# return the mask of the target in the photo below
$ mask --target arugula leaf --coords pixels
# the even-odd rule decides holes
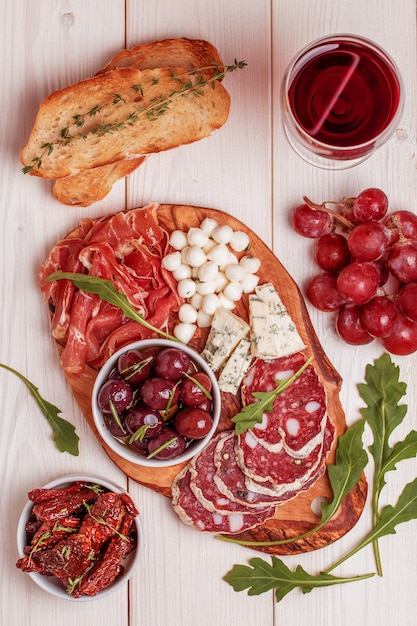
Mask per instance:
[[[215,538],[220,540],[247,546],[271,546],[287,544],[304,539],[318,532],[336,513],[345,497],[356,485],[359,481],[363,471],[368,462],[368,457],[363,447],[362,438],[366,419],[363,418],[348,428],[343,434],[338,437],[335,464],[329,464],[327,468],[329,480],[333,493],[333,499],[328,503],[324,502],[321,504],[322,516],[320,523],[307,532],[292,538],[288,538],[274,541],[244,541],[219,535]]]
[[[304,370],[309,366],[313,359],[311,356],[300,368],[297,372],[287,379],[280,381],[276,380],[278,386],[270,392],[254,392],[251,394],[260,401],[248,404],[238,413],[230,420],[235,424],[235,430],[237,435],[241,434],[252,427],[257,423],[262,423],[263,413],[272,411],[275,398],[291,385],[296,379],[300,377]]]
[[[365,378],[366,384],[359,384],[358,389],[360,396],[367,405],[361,412],[371,429],[373,437],[373,442],[369,449],[374,460],[375,467],[372,490],[372,504],[373,526],[377,525],[380,518],[379,504],[381,492],[386,483],[386,474],[396,469],[397,463],[405,459],[415,457],[417,453],[417,431],[410,431],[404,441],[397,442],[392,448],[389,442],[391,436],[395,429],[402,423],[407,411],[407,405],[398,403],[406,392],[406,384],[399,381],[399,368],[393,364],[390,355],[386,353],[376,360],[373,365],[367,365]],[[382,568],[378,545],[375,539],[374,550],[378,574],[382,576]]]
[[[373,436],[373,443],[369,448],[375,463],[375,469],[381,489],[385,483],[385,475],[384,466],[394,450],[389,446],[389,439],[393,431],[403,420],[407,411],[407,405],[398,405],[399,400],[406,394],[406,384],[399,382],[399,368],[393,364],[389,354],[384,354],[371,365],[367,365],[365,379],[367,384],[358,384],[359,396],[367,403],[367,408],[360,409],[371,429]]]
[[[272,565],[260,558],[252,558],[249,562],[249,566],[236,565],[222,578],[233,587],[235,591],[241,591],[248,589],[248,596],[257,595],[275,589],[275,595],[277,602],[281,601],[285,596],[296,588],[300,588],[303,593],[309,593],[313,588],[330,586],[332,585],[357,581],[374,576],[373,573],[352,577],[343,578],[324,573],[314,576],[305,571],[299,564],[294,572],[288,568],[283,561],[272,555]]]
[[[13,373],[25,383],[33,396],[42,412],[48,421],[53,431],[53,439],[58,449],[62,452],[68,452],[77,457],[79,453],[78,446],[79,438],[75,431],[75,427],[70,423],[57,415],[62,411],[41,397],[37,387],[32,384],[28,379],[19,372],[12,368],[4,364],[0,363],[1,367]]]
[[[98,295],[100,299],[108,302],[121,309],[124,315],[130,319],[140,323],[144,326],[160,335],[173,341],[179,341],[177,338],[169,334],[147,322],[143,316],[137,312],[129,302],[127,297],[121,291],[117,290],[111,281],[98,277],[79,273],[65,272],[60,270],[49,275],[44,281],[49,282],[55,280],[67,279],[72,281],[76,287],[88,293],[92,293]]]
[[[396,534],[395,529],[397,525],[417,518],[417,477],[412,482],[407,484],[399,498],[395,507],[388,505],[383,508],[379,521],[361,543],[356,546],[356,547],[325,571],[327,573],[333,570],[358,552],[363,548],[372,543],[375,544],[382,537],[389,534]]]

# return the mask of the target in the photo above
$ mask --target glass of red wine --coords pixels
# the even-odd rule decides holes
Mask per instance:
[[[347,169],[363,161],[390,138],[398,127],[403,108],[404,92],[400,72],[391,57],[375,43],[362,37],[345,34],[338,34],[318,39],[306,47],[292,60],[283,77],[281,94],[284,127],[288,140],[296,152],[307,162],[325,169]]]

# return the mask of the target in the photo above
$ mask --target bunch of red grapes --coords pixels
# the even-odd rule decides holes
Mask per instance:
[[[377,338],[388,352],[398,355],[406,355],[417,351],[417,215],[407,210],[388,211],[388,199],[384,192],[376,188],[370,188],[361,192],[357,197],[345,199],[341,202],[324,202],[318,206],[304,196],[304,203],[297,207],[293,215],[293,228],[302,236],[315,239],[315,260],[321,271],[307,285],[307,296],[313,306],[322,311],[337,312],[336,329],[340,337],[351,345],[368,344]]]

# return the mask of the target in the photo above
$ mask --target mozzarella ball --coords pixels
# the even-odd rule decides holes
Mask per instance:
[[[204,282],[209,281],[215,280],[218,273],[218,265],[213,261],[207,261],[199,267],[198,276],[199,280]]]
[[[204,232],[201,228],[191,227],[187,234],[187,239],[190,246],[196,245],[202,248],[206,244],[209,238],[208,234]]]
[[[186,246],[187,244],[187,234],[180,230],[174,230],[171,234],[169,240],[170,245],[176,250],[180,250]]]
[[[177,289],[179,296],[186,299],[191,298],[195,294],[196,290],[196,286],[195,281],[189,278],[178,281]]]
[[[240,252],[248,248],[250,241],[248,236],[245,232],[241,231],[235,231],[232,236],[230,243],[231,248],[236,252]]]
[[[201,282],[197,281],[196,286],[196,292],[201,295],[204,296],[211,294],[214,294],[216,290],[216,282],[214,281],[209,281]]]
[[[198,311],[201,307],[202,301],[204,296],[196,291],[196,292],[190,299],[190,305]]]
[[[191,269],[189,265],[187,264],[182,264],[184,263],[180,264],[178,268],[173,271],[173,277],[178,281],[182,281],[180,280],[191,278]]]
[[[203,312],[209,315],[214,315],[215,312],[220,305],[218,294],[212,293],[203,297],[201,309]]]
[[[212,231],[211,236],[217,243],[222,244],[227,244],[230,242],[233,235],[233,229],[228,225],[222,225],[218,226]]]
[[[256,273],[259,269],[261,265],[261,261],[256,257],[249,255],[245,255],[240,259],[240,263],[248,272],[249,273]]]
[[[225,244],[218,244],[209,251],[207,255],[207,259],[213,261],[219,266],[223,266],[229,262],[230,254],[229,250]]]
[[[180,321],[186,323],[194,324],[197,320],[197,310],[189,303],[185,303],[181,305],[179,310],[178,315]]]
[[[235,302],[241,299],[243,292],[242,285],[238,282],[229,282],[229,283],[225,288],[223,291],[224,296],[229,299]]]
[[[229,282],[224,272],[222,271],[218,271],[218,272],[215,279],[215,285],[216,283],[215,291],[217,292],[221,292]]]
[[[173,332],[174,336],[182,342],[186,344],[191,340],[195,333],[197,326],[193,324],[182,322],[180,322],[174,327]]]
[[[222,307],[228,310],[232,310],[236,307],[236,303],[229,298],[226,297],[223,292],[222,292],[218,294],[218,295],[221,307]]]
[[[244,279],[247,273],[244,267],[237,263],[231,263],[226,266],[224,271],[227,278],[230,282],[238,282]]]
[[[188,263],[191,267],[195,267],[197,268],[201,266],[207,259],[206,255],[200,246],[196,245],[192,245],[187,249],[186,259]]]
[[[170,253],[163,257],[161,264],[165,269],[172,272],[178,268],[181,264],[181,252],[177,251],[175,252]]]
[[[202,248],[206,255],[208,254],[211,249],[217,245],[217,244],[213,239],[209,238],[207,242]]]
[[[208,218],[204,218],[200,225],[200,229],[204,231],[210,237],[214,229],[218,226],[218,222],[214,218],[210,218],[206,217]]]
[[[253,292],[255,288],[258,284],[260,279],[258,275],[254,274],[246,274],[246,275],[243,280],[240,281],[243,291],[243,293],[249,293]]]
[[[213,319],[213,315],[206,314],[203,310],[199,310],[197,313],[197,326],[200,328],[206,328],[210,327]]]

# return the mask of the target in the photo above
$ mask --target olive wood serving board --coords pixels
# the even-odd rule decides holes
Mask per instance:
[[[213,217],[221,224],[227,223],[235,230],[245,231],[250,236],[250,253],[261,260],[260,283],[272,281],[307,347],[305,351],[306,357],[314,355],[314,365],[327,392],[328,412],[335,426],[336,436],[342,434],[346,428],[345,415],[339,399],[341,378],[325,355],[313,328],[301,293],[297,285],[275,256],[259,237],[233,216],[215,209],[178,205],[160,205],[157,214],[159,224],[170,232],[175,229],[187,230],[192,226],[198,226],[205,217]],[[320,506],[314,506],[322,499],[332,500],[332,493],[326,473],[309,489],[288,502],[277,507],[275,516],[261,525],[232,537],[249,541],[275,541],[297,536],[308,531],[318,524],[320,519],[314,512],[320,511]],[[172,480],[185,464],[157,469],[137,466],[120,457],[107,447],[95,428],[91,410],[91,394],[97,370],[88,366],[81,375],[66,374],[67,381],[80,408],[90,426],[109,456],[124,473],[137,482],[170,498]],[[273,554],[284,555],[310,551],[326,546],[346,534],[357,523],[366,501],[367,485],[364,475],[358,484],[346,498],[334,518],[321,529],[304,540],[276,546],[257,546],[253,549]],[[230,429],[234,426],[230,420],[240,409],[240,396],[222,392],[222,413],[218,430]],[[200,352],[203,347],[208,333],[206,328],[198,332],[189,344]],[[248,321],[248,302],[245,296],[236,306],[234,312]],[[336,443],[327,457],[327,463],[334,463]],[[68,236],[76,236],[75,230]],[[62,346],[57,344],[61,352]]]

